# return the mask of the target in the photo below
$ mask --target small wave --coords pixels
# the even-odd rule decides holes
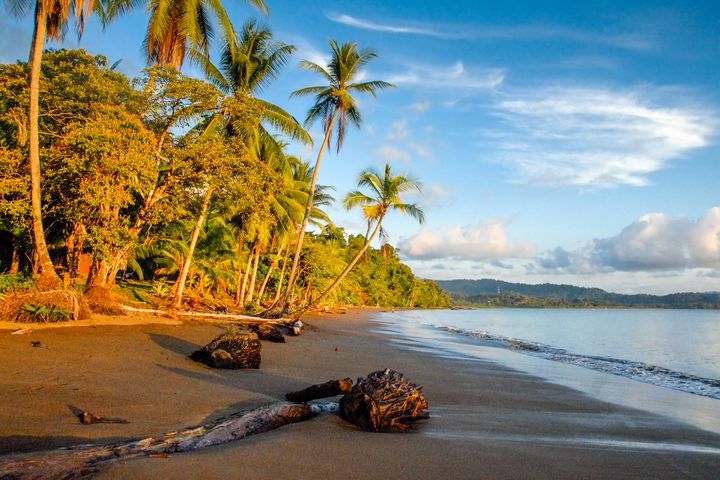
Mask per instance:
[[[720,380],[696,376],[691,374],[672,370],[664,367],[633,361],[614,358],[578,354],[540,343],[506,337],[482,331],[467,330],[445,325],[434,325],[434,327],[447,332],[458,334],[483,340],[497,346],[510,349],[522,353],[554,361],[575,365],[594,370],[612,374],[647,383],[720,400]]]

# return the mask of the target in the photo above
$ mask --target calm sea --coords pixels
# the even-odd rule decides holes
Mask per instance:
[[[554,309],[478,309],[474,310],[422,310],[385,312],[376,317],[384,329],[405,346],[445,355],[475,357],[499,361],[584,391],[594,396],[640,408],[646,408],[648,401],[666,414],[686,410],[690,416],[701,416],[700,422],[684,419],[705,426],[714,424],[713,430],[720,429],[720,312],[708,310],[665,310],[655,309],[619,310]]]

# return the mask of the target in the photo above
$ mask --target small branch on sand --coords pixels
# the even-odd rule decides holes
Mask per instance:
[[[285,398],[289,401],[296,403],[304,403],[312,400],[340,395],[349,392],[352,386],[353,382],[349,377],[344,379],[336,380],[331,380],[322,384],[314,385],[299,391],[286,393]]]
[[[323,411],[334,408],[333,406],[312,406],[287,403],[279,403],[232,416],[214,424],[195,428],[180,432],[173,432],[157,438],[147,438],[137,441],[111,445],[85,445],[42,452],[16,454],[0,457],[0,478],[6,478],[28,480],[42,479],[49,480],[89,478],[108,466],[112,461],[146,456],[163,457],[170,454],[191,451],[244,438],[251,435],[272,430],[288,424],[306,420]]]

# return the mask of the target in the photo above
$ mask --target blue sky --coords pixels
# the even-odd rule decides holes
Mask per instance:
[[[439,3],[422,0],[345,2],[267,0],[271,15],[264,18],[278,39],[295,45],[299,51],[275,84],[261,95],[303,119],[310,100],[287,98],[292,90],[321,81],[296,66],[301,58],[323,63],[329,37],[373,48],[380,53],[363,74],[364,78],[392,81],[398,88],[358,99],[365,119],[362,130],[349,132],[341,154],[324,157],[319,182],[336,186],[338,198],[354,187],[355,175],[364,167],[391,162],[395,170],[419,176],[425,186],[423,194],[411,199],[425,208],[428,222],[422,226],[396,215],[385,219],[390,241],[418,275],[429,278],[498,278],[509,281],[567,283],[601,287],[612,291],[657,293],[720,290],[720,197],[718,193],[720,100],[720,3],[687,1],[499,2],[462,1]],[[120,69],[133,76],[144,66],[141,45],[147,15],[140,10],[108,26],[104,32],[91,20],[80,46],[122,62]],[[31,21],[0,18],[0,62],[27,57]],[[353,233],[364,231],[361,217],[338,208],[330,209],[337,223]],[[234,3],[228,8],[237,26],[249,16],[261,17],[251,7]],[[314,160],[314,150],[293,147],[305,160]],[[64,46],[78,46],[75,36],[68,35]],[[310,132],[320,141],[318,124]]]

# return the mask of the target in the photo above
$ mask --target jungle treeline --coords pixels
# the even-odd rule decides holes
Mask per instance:
[[[42,226],[55,273],[70,287],[113,289],[118,281],[150,285],[154,294],[183,307],[183,297],[205,298],[241,309],[261,310],[291,300],[298,309],[316,304],[376,305],[406,307],[447,307],[449,297],[431,281],[416,278],[387,242],[378,249],[369,246],[376,233],[384,240],[381,224],[386,213],[394,209],[423,220],[421,207],[401,201],[400,194],[421,188],[419,182],[408,176],[396,175],[388,164],[383,171],[359,170],[358,190],[343,197],[345,207],[362,209],[368,228],[366,235],[347,236],[323,210],[334,201],[332,186],[315,185],[321,152],[329,148],[336,116],[323,118],[330,110],[315,98],[326,134],[315,165],[286,153],[287,142],[312,143],[303,126],[280,107],[255,97],[257,87],[271,81],[293,52],[291,46],[272,41],[269,32],[250,21],[234,48],[226,50],[212,81],[189,77],[175,68],[153,65],[131,80],[103,55],[92,55],[82,50],[47,50],[41,67],[38,127]],[[29,158],[29,64],[22,62],[0,65],[0,268],[4,273],[0,288],[19,288],[43,268],[34,239]],[[358,68],[366,51],[330,42],[337,61],[357,56]],[[350,110],[349,123],[359,126],[360,115]],[[254,36],[254,43],[243,44],[243,34]],[[310,225],[304,240],[297,235]],[[380,82],[363,89],[384,87]]]

